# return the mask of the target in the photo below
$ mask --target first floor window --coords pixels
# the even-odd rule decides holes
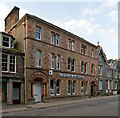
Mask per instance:
[[[53,95],[54,95],[54,80],[50,80],[50,94]]]
[[[81,63],[81,73],[83,73],[83,60]]]
[[[36,67],[41,67],[41,52],[37,51],[36,52],[36,56],[35,54],[36,62]]]
[[[87,94],[87,81],[85,84],[85,94]]]
[[[6,54],[2,54],[2,71],[8,71],[8,55]]]
[[[52,53],[50,57],[51,63],[51,69],[54,69],[54,55]]]
[[[16,67],[16,57],[14,56],[10,56],[10,72],[15,72],[15,67],[16,69],[15,65]]]
[[[83,54],[83,44],[81,44],[81,54]]]
[[[69,79],[68,84],[68,95],[71,95],[71,81]]]
[[[58,54],[56,57],[56,69],[60,69],[60,56]]]
[[[99,81],[99,90],[102,90],[102,81]]]
[[[75,69],[75,60],[73,58],[72,63],[72,70],[74,73]]]
[[[60,80],[57,80],[56,85],[56,94],[59,95],[60,95]]]
[[[102,66],[98,66],[98,74],[101,75],[102,75]]]
[[[68,59],[68,71],[72,70],[71,69],[71,61],[69,57]]]
[[[87,62],[85,62],[85,74],[87,74]]]
[[[74,95],[75,93],[75,81],[73,81],[72,91],[73,89],[72,93],[73,92]]]
[[[91,73],[93,76],[94,70],[94,64],[92,64],[91,67]]]

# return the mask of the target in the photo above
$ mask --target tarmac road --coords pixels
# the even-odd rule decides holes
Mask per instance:
[[[31,110],[25,111],[21,111],[5,113],[1,114],[4,116],[118,116],[118,99],[119,97],[119,103],[120,101],[120,95],[118,98],[118,96],[114,96],[112,97],[108,97],[104,98],[96,99],[92,101],[86,101],[81,103],[77,103],[65,105],[59,106],[51,107],[40,109]]]

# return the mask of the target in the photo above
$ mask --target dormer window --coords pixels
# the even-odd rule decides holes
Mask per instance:
[[[3,40],[2,43],[3,47],[11,48],[10,47],[10,41],[9,37],[3,36]]]
[[[14,41],[15,40],[11,39],[11,48],[14,48]]]

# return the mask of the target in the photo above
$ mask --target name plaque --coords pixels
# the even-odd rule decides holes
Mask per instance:
[[[60,77],[64,77],[68,78],[66,77],[71,78],[82,78],[83,80],[84,76],[74,75],[68,74],[64,74],[60,73],[59,75]]]

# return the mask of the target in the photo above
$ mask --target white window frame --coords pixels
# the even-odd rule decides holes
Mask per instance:
[[[9,55],[4,53],[2,54],[7,55],[7,71],[3,71],[2,69],[2,72],[8,72],[8,64],[9,56],[8,58]],[[3,58],[3,57],[2,56],[2,58]],[[3,63],[3,62],[2,61],[2,63]]]
[[[37,26],[35,27],[40,29],[40,32],[35,32],[38,33],[39,33],[40,37],[40,38],[38,38],[36,37],[37,40],[41,40],[41,29],[41,28]]]
[[[12,55],[9,55],[9,69],[10,73],[16,73],[16,56]],[[15,58],[15,72],[10,71],[10,56],[14,56]]]
[[[2,47],[9,48],[10,48],[10,37],[5,35],[3,35],[2,38]],[[3,46],[3,37],[5,37],[9,39],[9,47]]]

